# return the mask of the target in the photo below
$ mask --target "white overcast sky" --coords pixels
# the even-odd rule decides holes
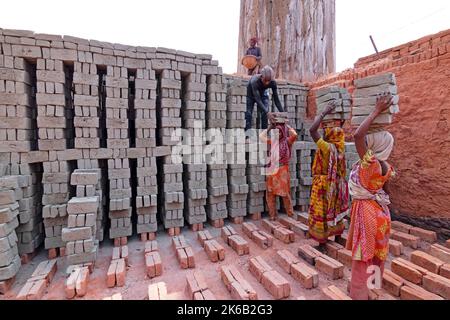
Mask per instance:
[[[81,0],[74,1],[56,0],[2,0],[0,12],[0,28],[26,29],[41,33],[64,34],[86,38],[130,45],[157,46],[172,48],[197,53],[209,53],[218,60],[226,73],[236,72],[240,4],[240,0]],[[368,36],[373,35],[380,51],[418,38],[450,28],[450,0],[336,0],[337,22],[337,71],[352,67],[358,58],[375,53]]]

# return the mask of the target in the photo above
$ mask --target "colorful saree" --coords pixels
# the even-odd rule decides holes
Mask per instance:
[[[344,133],[341,128],[325,128],[325,140],[321,139],[317,142],[318,148],[313,165],[313,180],[309,213],[309,235],[320,243],[326,243],[329,237],[342,235],[345,227],[343,223],[343,218],[347,215],[349,199],[348,187],[346,179],[345,144]]]

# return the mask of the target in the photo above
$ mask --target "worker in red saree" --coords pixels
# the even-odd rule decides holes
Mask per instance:
[[[310,203],[308,225],[309,223],[309,233],[312,238],[319,242],[319,250],[324,251],[328,238],[333,236],[340,237],[345,229],[343,220],[348,213],[349,203],[348,185],[346,179],[345,142],[345,135],[342,127],[328,127],[324,129],[324,136],[322,137],[318,131],[324,117],[333,111],[336,107],[335,103],[330,103],[326,110],[316,118],[310,130],[311,135],[318,147],[315,157],[312,170],[313,180],[311,191]]]
[[[289,217],[293,217],[294,213],[291,197],[291,188],[289,167],[289,163],[292,153],[292,146],[298,136],[295,130],[286,124],[278,124],[274,122],[274,117],[269,114],[269,120],[270,124],[268,129],[263,131],[260,135],[260,140],[270,146],[270,161],[266,170],[266,198],[270,219],[275,220],[277,216],[276,201],[276,197],[280,196],[282,199],[284,207]],[[270,139],[267,137],[269,132],[273,131],[274,137]]]
[[[375,110],[361,125],[355,133],[355,144],[361,160],[355,164],[351,173],[349,183],[350,193],[352,197],[351,221],[346,248],[352,251],[352,271],[350,295],[353,300],[369,300],[369,285],[368,280],[374,271],[373,266],[379,267],[378,272],[374,274],[380,276],[377,283],[381,283],[384,265],[389,253],[389,238],[391,227],[390,211],[388,207],[390,203],[388,194],[383,189],[386,183],[394,174],[393,168],[386,162],[391,154],[394,144],[394,138],[389,132],[383,131],[366,135],[371,124],[378,115],[393,104],[390,95],[383,95],[378,98]]]

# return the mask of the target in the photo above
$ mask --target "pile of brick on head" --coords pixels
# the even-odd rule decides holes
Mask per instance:
[[[324,121],[337,120],[346,120],[350,119],[351,103],[351,97],[347,89],[336,86],[329,86],[317,90],[316,95],[317,112],[320,114],[324,112],[329,104],[334,102],[336,106],[332,113],[329,114],[324,117]]]
[[[356,88],[354,94],[352,114],[352,120],[351,122],[352,126],[358,126],[374,111],[378,95],[385,93],[391,94],[393,98],[393,105],[375,119],[370,129],[373,130],[380,129],[384,126],[392,123],[394,114],[399,113],[399,98],[395,74],[389,73],[378,75],[355,80],[355,86]]]

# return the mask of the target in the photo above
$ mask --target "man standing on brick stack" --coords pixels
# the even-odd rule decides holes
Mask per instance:
[[[255,56],[257,61],[257,65],[252,69],[248,69],[248,75],[254,75],[259,74],[259,72],[262,66],[261,63],[262,57],[262,53],[260,48],[256,46],[257,44],[257,38],[255,37],[250,39],[250,47],[246,52],[247,57],[248,55]]]
[[[277,84],[275,80],[273,80],[274,76],[274,70],[269,66],[265,66],[261,71],[261,75],[254,75],[249,81],[247,88],[247,107],[245,116],[246,120],[246,131],[252,128],[252,115],[255,102],[261,115],[261,129],[268,129],[268,120],[267,115],[269,111],[269,97],[264,93],[268,89],[272,89],[273,97],[276,106],[279,112],[284,112],[283,106],[282,106],[278,95]]]

